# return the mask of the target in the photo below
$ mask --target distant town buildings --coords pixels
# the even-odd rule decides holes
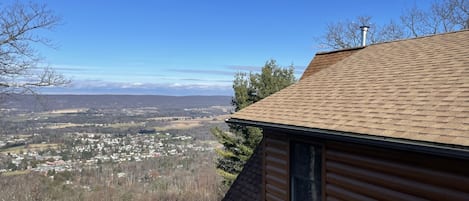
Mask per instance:
[[[187,152],[213,151],[213,147],[196,141],[190,136],[174,136],[169,133],[162,133],[156,132],[153,134],[129,134],[125,136],[120,136],[108,134],[81,133],[67,134],[66,142],[53,147],[43,143],[42,149],[34,148],[25,147],[28,137],[22,137],[4,136],[0,140],[0,160],[3,160],[3,166],[0,166],[0,173],[8,172],[16,170],[28,170],[46,173],[50,171],[60,172],[78,170],[82,168],[93,167],[103,163],[120,163],[128,161],[134,161],[138,162],[152,158],[168,156],[181,155]],[[18,150],[12,149],[5,149],[6,145],[18,146]],[[8,152],[8,150],[16,150],[13,152]]]

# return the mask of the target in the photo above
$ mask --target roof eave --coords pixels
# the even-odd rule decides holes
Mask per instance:
[[[234,124],[238,124],[263,128],[265,129],[278,130],[283,132],[288,131],[294,135],[315,137],[320,139],[340,141],[361,144],[372,145],[381,147],[390,148],[408,151],[412,151],[448,157],[451,157],[469,160],[469,148],[465,146],[419,141],[381,136],[372,135],[331,130],[315,128],[302,127],[298,126],[255,121],[232,118],[226,120],[227,123]]]
[[[360,47],[355,47],[347,48],[339,49],[335,50],[325,51],[316,52],[316,55],[320,55],[329,54],[340,52],[351,51],[355,50],[362,49],[366,48],[368,46],[358,46]]]

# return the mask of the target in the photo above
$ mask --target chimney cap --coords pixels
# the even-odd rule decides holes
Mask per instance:
[[[366,35],[369,28],[369,26],[363,25],[364,26],[360,26],[360,27],[362,34],[362,39],[361,43],[363,44],[361,44],[363,47],[366,46]]]

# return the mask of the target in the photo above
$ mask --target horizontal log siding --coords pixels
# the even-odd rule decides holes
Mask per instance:
[[[264,199],[270,201],[285,201],[289,200],[289,144],[288,140],[285,136],[271,135],[264,135],[264,163],[265,167],[264,172],[264,188],[265,194]]]
[[[460,160],[445,158],[440,158],[435,156],[399,151],[391,151],[382,149],[368,148],[340,143],[327,143],[326,148],[326,185],[325,190],[326,196],[326,200],[387,200],[391,201],[398,200],[440,200],[465,201],[469,200],[469,161]]]

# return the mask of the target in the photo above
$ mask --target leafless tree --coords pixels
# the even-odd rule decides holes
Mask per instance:
[[[360,16],[354,21],[349,20],[341,22],[332,23],[328,24],[326,33],[323,40],[322,45],[328,48],[337,49],[349,48],[359,46],[361,42],[360,39],[360,29],[358,28],[362,25],[369,25],[370,23],[371,17],[367,16]],[[370,36],[373,36],[372,32],[370,32]]]
[[[360,16],[353,20],[348,20],[343,22],[333,23],[328,25],[326,33],[321,42],[322,47],[328,49],[340,49],[356,47],[361,45],[361,31],[359,27],[365,25],[370,26],[370,29],[368,31],[367,44],[375,43],[392,40],[400,39],[404,37],[404,33],[401,26],[393,21],[385,25],[381,26],[377,24],[372,21],[372,17],[368,16]]]
[[[401,20],[407,31],[410,36],[415,37],[434,34],[454,31],[463,29],[468,27],[469,19],[469,0],[445,0],[440,2],[437,1],[432,4],[431,9],[427,11],[414,7],[408,10],[401,16]]]
[[[384,25],[380,27],[379,28],[377,33],[379,36],[375,37],[379,40],[373,41],[370,42],[375,43],[389,41],[401,39],[405,37],[404,29],[403,26],[391,20],[389,23]]]
[[[363,25],[370,26],[367,39],[367,44],[369,44],[400,39],[411,37],[415,37],[440,33],[455,31],[469,28],[469,0],[445,0],[441,1],[435,1],[431,6],[429,10],[423,10],[415,6],[405,11],[400,18],[400,23],[391,20],[388,24],[380,25],[373,22],[371,17],[367,16],[362,16],[358,17],[354,20],[329,24],[325,34],[320,41],[322,49],[339,49],[355,47],[361,45],[361,36],[359,27]]]
[[[57,73],[46,65],[43,59],[34,47],[37,44],[45,45],[49,47],[53,47],[52,42],[48,39],[39,35],[38,32],[45,30],[50,30],[59,24],[60,20],[55,14],[44,5],[34,4],[35,3],[24,4],[17,2],[9,5],[0,5],[0,96],[7,94],[16,94],[33,93],[40,87],[63,85],[69,82],[62,75]]]

